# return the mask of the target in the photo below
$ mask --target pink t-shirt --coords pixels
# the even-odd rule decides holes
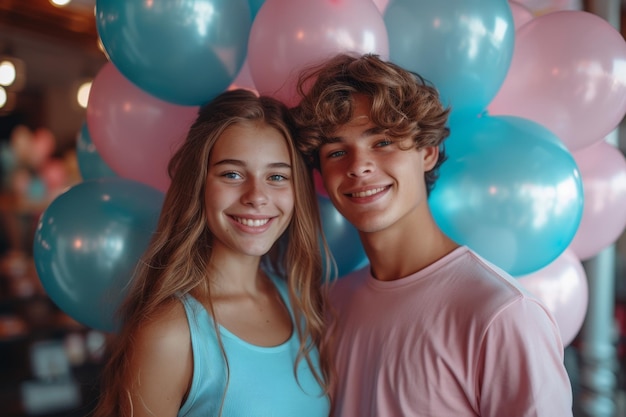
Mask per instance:
[[[381,281],[374,279],[366,268],[338,280],[331,291],[331,302],[337,314],[334,326],[338,388],[334,416],[351,417],[385,416],[456,417],[482,416],[495,417],[572,417],[572,398],[571,385],[563,363],[563,347],[556,323],[546,308],[537,300],[524,291],[512,278],[465,247],[460,247],[448,255],[413,275],[394,281]]]

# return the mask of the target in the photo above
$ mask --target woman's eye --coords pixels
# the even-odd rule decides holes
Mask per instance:
[[[284,175],[280,174],[274,174],[269,177],[269,180],[275,182],[287,181],[288,179],[289,178]]]
[[[242,177],[239,173],[235,172],[227,172],[223,174],[222,175],[222,176],[228,179],[241,179]]]

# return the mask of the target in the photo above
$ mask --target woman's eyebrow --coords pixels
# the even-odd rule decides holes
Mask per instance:
[[[228,165],[233,165],[243,167],[247,165],[244,161],[235,159],[224,159],[214,163],[213,166]],[[284,162],[274,162],[267,165],[268,167],[273,168],[286,168],[291,169],[291,164]]]

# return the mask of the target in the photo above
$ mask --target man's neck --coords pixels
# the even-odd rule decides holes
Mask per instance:
[[[431,221],[419,224],[415,223],[409,227],[401,225],[372,233],[360,233],[363,246],[370,262],[372,274],[376,279],[384,281],[396,280],[414,274],[450,253],[459,246],[442,232],[432,218]]]

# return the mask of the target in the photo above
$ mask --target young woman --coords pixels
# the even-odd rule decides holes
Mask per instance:
[[[327,416],[330,408],[328,393],[330,367],[323,342],[325,328],[323,266],[320,242],[322,235],[316,199],[309,171],[294,146],[288,112],[280,102],[241,89],[223,93],[201,109],[184,143],[171,160],[169,168],[171,179],[155,234],[133,279],[130,291],[120,311],[123,325],[110,348],[110,357],[103,374],[101,398],[95,412],[95,417],[128,416]]]

